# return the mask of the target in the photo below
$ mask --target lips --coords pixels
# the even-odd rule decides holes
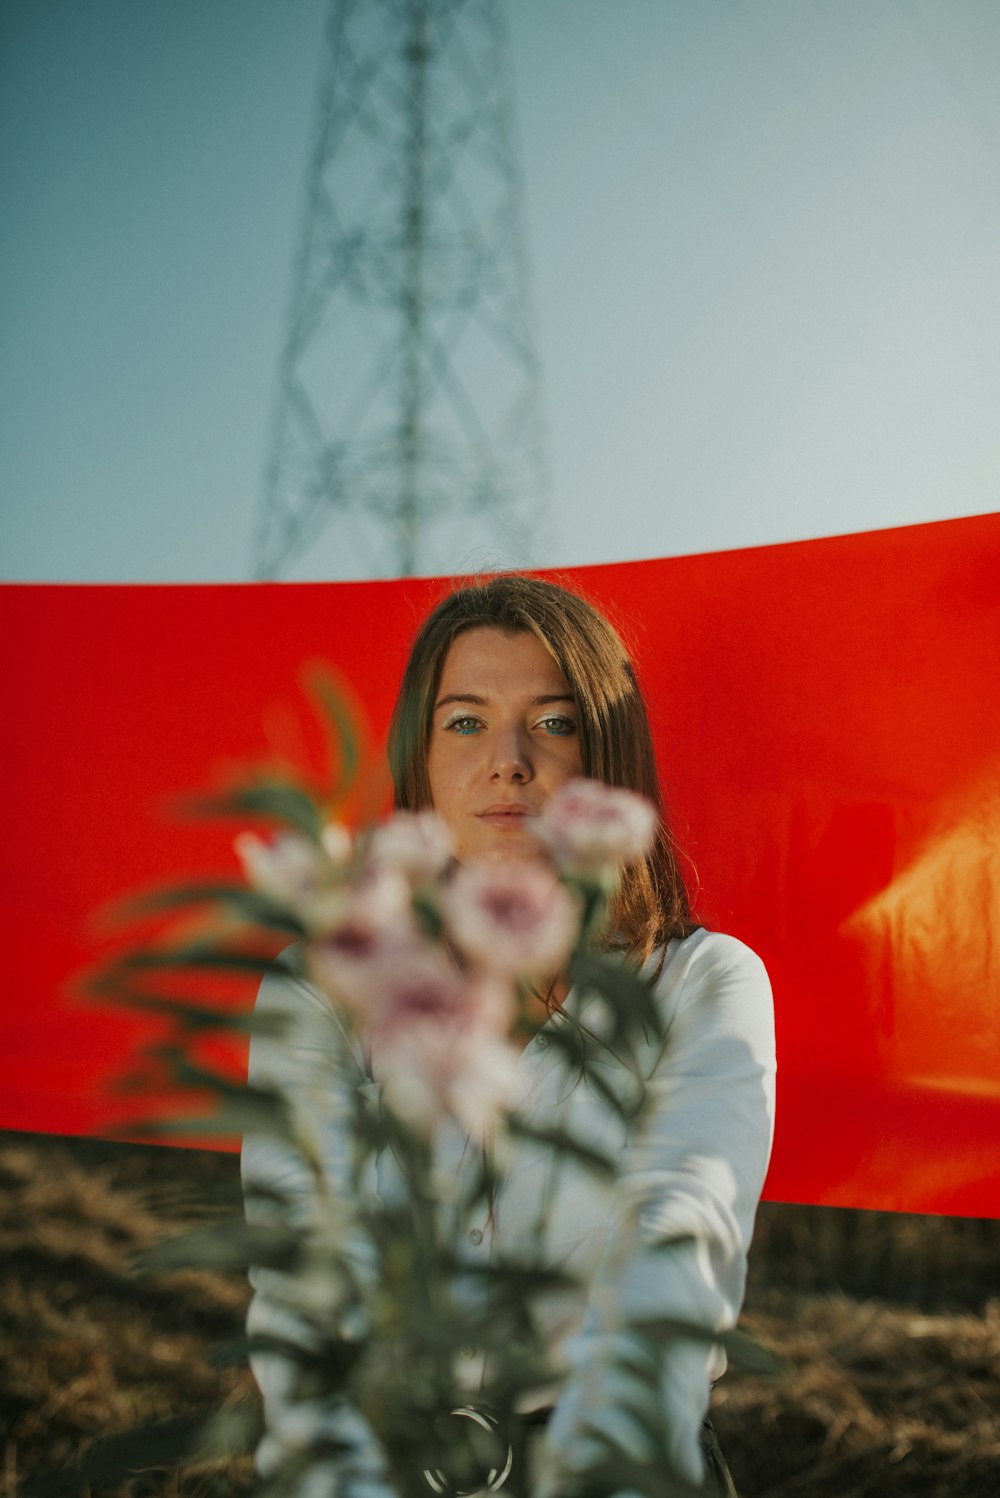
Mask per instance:
[[[479,820],[499,829],[515,830],[520,828],[527,819],[536,817],[539,811],[524,803],[501,802],[492,804],[476,815]]]

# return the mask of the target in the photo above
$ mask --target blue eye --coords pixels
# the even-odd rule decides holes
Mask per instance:
[[[555,715],[544,718],[540,721],[549,734],[556,736],[570,736],[576,732],[576,723],[571,718]]]
[[[446,730],[452,731],[463,736],[471,735],[478,731],[481,724],[477,717],[470,715],[463,715],[450,720],[444,725]]]

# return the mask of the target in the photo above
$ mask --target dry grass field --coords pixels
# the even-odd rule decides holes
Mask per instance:
[[[181,1472],[160,1468],[155,1434],[140,1442],[135,1475],[122,1485],[99,1471],[101,1443],[136,1424],[176,1420],[221,1406],[253,1408],[255,1396],[248,1371],[216,1357],[217,1348],[239,1337],[247,1293],[241,1276],[185,1272],[150,1280],[133,1272],[133,1255],[167,1234],[240,1208],[237,1163],[232,1156],[0,1135],[0,1423],[2,1427],[1,1498],[230,1498],[253,1491],[247,1458],[215,1459]],[[775,1379],[729,1372],[716,1391],[715,1421],[743,1498],[998,1498],[1000,1486],[1000,1223],[769,1206],[761,1210],[744,1324],[784,1356],[787,1371]]]

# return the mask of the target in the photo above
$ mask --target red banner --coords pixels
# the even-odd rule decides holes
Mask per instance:
[[[779,1044],[779,1125],[766,1194],[772,1200],[1000,1216],[1000,1138],[997,761],[1000,756],[1000,519],[998,515],[736,552],[566,570],[556,576],[585,593],[616,622],[636,655],[652,711],[666,790],[679,836],[698,872],[700,919],[746,940],[767,962],[775,990]],[[234,869],[231,826],[170,819],[170,802],[258,759],[321,763],[321,732],[296,684],[309,661],[332,661],[366,707],[377,751],[415,624],[448,584],[413,580],[395,582],[168,586],[11,585],[1,589],[6,707],[1,754],[6,777],[4,1034],[0,1127],[68,1134],[98,1129],[108,1116],[107,1091],[142,1029],[134,1017],[80,1002],[72,983],[103,941],[92,913],[149,882]]]

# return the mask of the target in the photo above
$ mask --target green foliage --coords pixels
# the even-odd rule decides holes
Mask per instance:
[[[130,918],[177,917],[175,929],[117,955],[87,981],[91,996],[170,1022],[173,1038],[150,1047],[149,1057],[178,1091],[204,1100],[200,1115],[132,1121],[132,1131],[163,1138],[254,1136],[281,1148],[312,1184],[310,1208],[277,1192],[260,1193],[248,1204],[250,1220],[190,1232],[144,1253],[137,1264],[144,1273],[191,1268],[270,1271],[301,1336],[258,1336],[225,1356],[267,1351],[282,1358],[293,1373],[293,1398],[362,1412],[375,1436],[399,1498],[427,1498],[424,1468],[444,1468],[460,1488],[501,1463],[520,1399],[549,1387],[556,1378],[541,1327],[540,1303],[555,1291],[584,1290],[568,1271],[550,1262],[500,1257],[472,1263],[454,1248],[503,1192],[505,1149],[484,1147],[462,1196],[445,1193],[435,1172],[433,1142],[422,1126],[385,1100],[373,1108],[356,1083],[362,1079],[346,1050],[321,1057],[331,1097],[347,1093],[352,1142],[351,1189],[334,1191],[324,1174],[321,1128],[295,1094],[237,1084],[193,1054],[205,1034],[280,1038],[282,1021],[231,1008],[211,997],[217,979],[255,980],[290,971],[276,957],[289,937],[309,947],[310,924],[295,903],[227,880],[206,880],[148,893],[129,902]],[[568,1073],[587,1085],[607,1112],[613,1139],[641,1128],[648,1092],[637,1060],[640,1041],[665,1040],[650,985],[624,961],[599,948],[608,891],[595,883],[577,884],[583,914],[568,977],[590,1004],[587,1027],[561,1011],[546,1031]],[[267,820],[301,835],[322,860],[322,833],[330,811],[358,782],[362,737],[344,696],[328,678],[313,683],[329,722],[331,785],[323,795],[290,778],[249,777],[241,786],[188,803],[201,814]],[[594,1433],[597,1455],[584,1470],[560,1475],[556,1498],[602,1498],[626,1490],[657,1498],[695,1492],[671,1473],[662,1433],[639,1398],[614,1414],[619,1425],[637,1431],[657,1460],[641,1462],[606,1429]],[[226,1415],[139,1430],[103,1446],[86,1474],[95,1482],[116,1482],[141,1452],[167,1462],[251,1438],[244,1418]],[[635,1389],[655,1389],[661,1351],[679,1337],[716,1341],[757,1372],[774,1366],[748,1339],[659,1318],[633,1326],[642,1354],[623,1353],[619,1371]],[[557,1171],[573,1167],[613,1183],[619,1158],[557,1125],[524,1116],[515,1109],[496,1121],[501,1144],[526,1140],[543,1147]],[[292,1453],[261,1492],[290,1495],[311,1467],[348,1450],[325,1426],[308,1450]],[[470,1347],[488,1358],[481,1397],[497,1424],[488,1429],[453,1415],[467,1398],[460,1369]],[[427,942],[447,941],[438,892],[424,883],[413,890],[412,912]],[[402,1188],[392,1201],[373,1200],[359,1189],[377,1154],[395,1156]],[[624,1065],[630,1086],[614,1086],[599,1058],[610,1052]]]

